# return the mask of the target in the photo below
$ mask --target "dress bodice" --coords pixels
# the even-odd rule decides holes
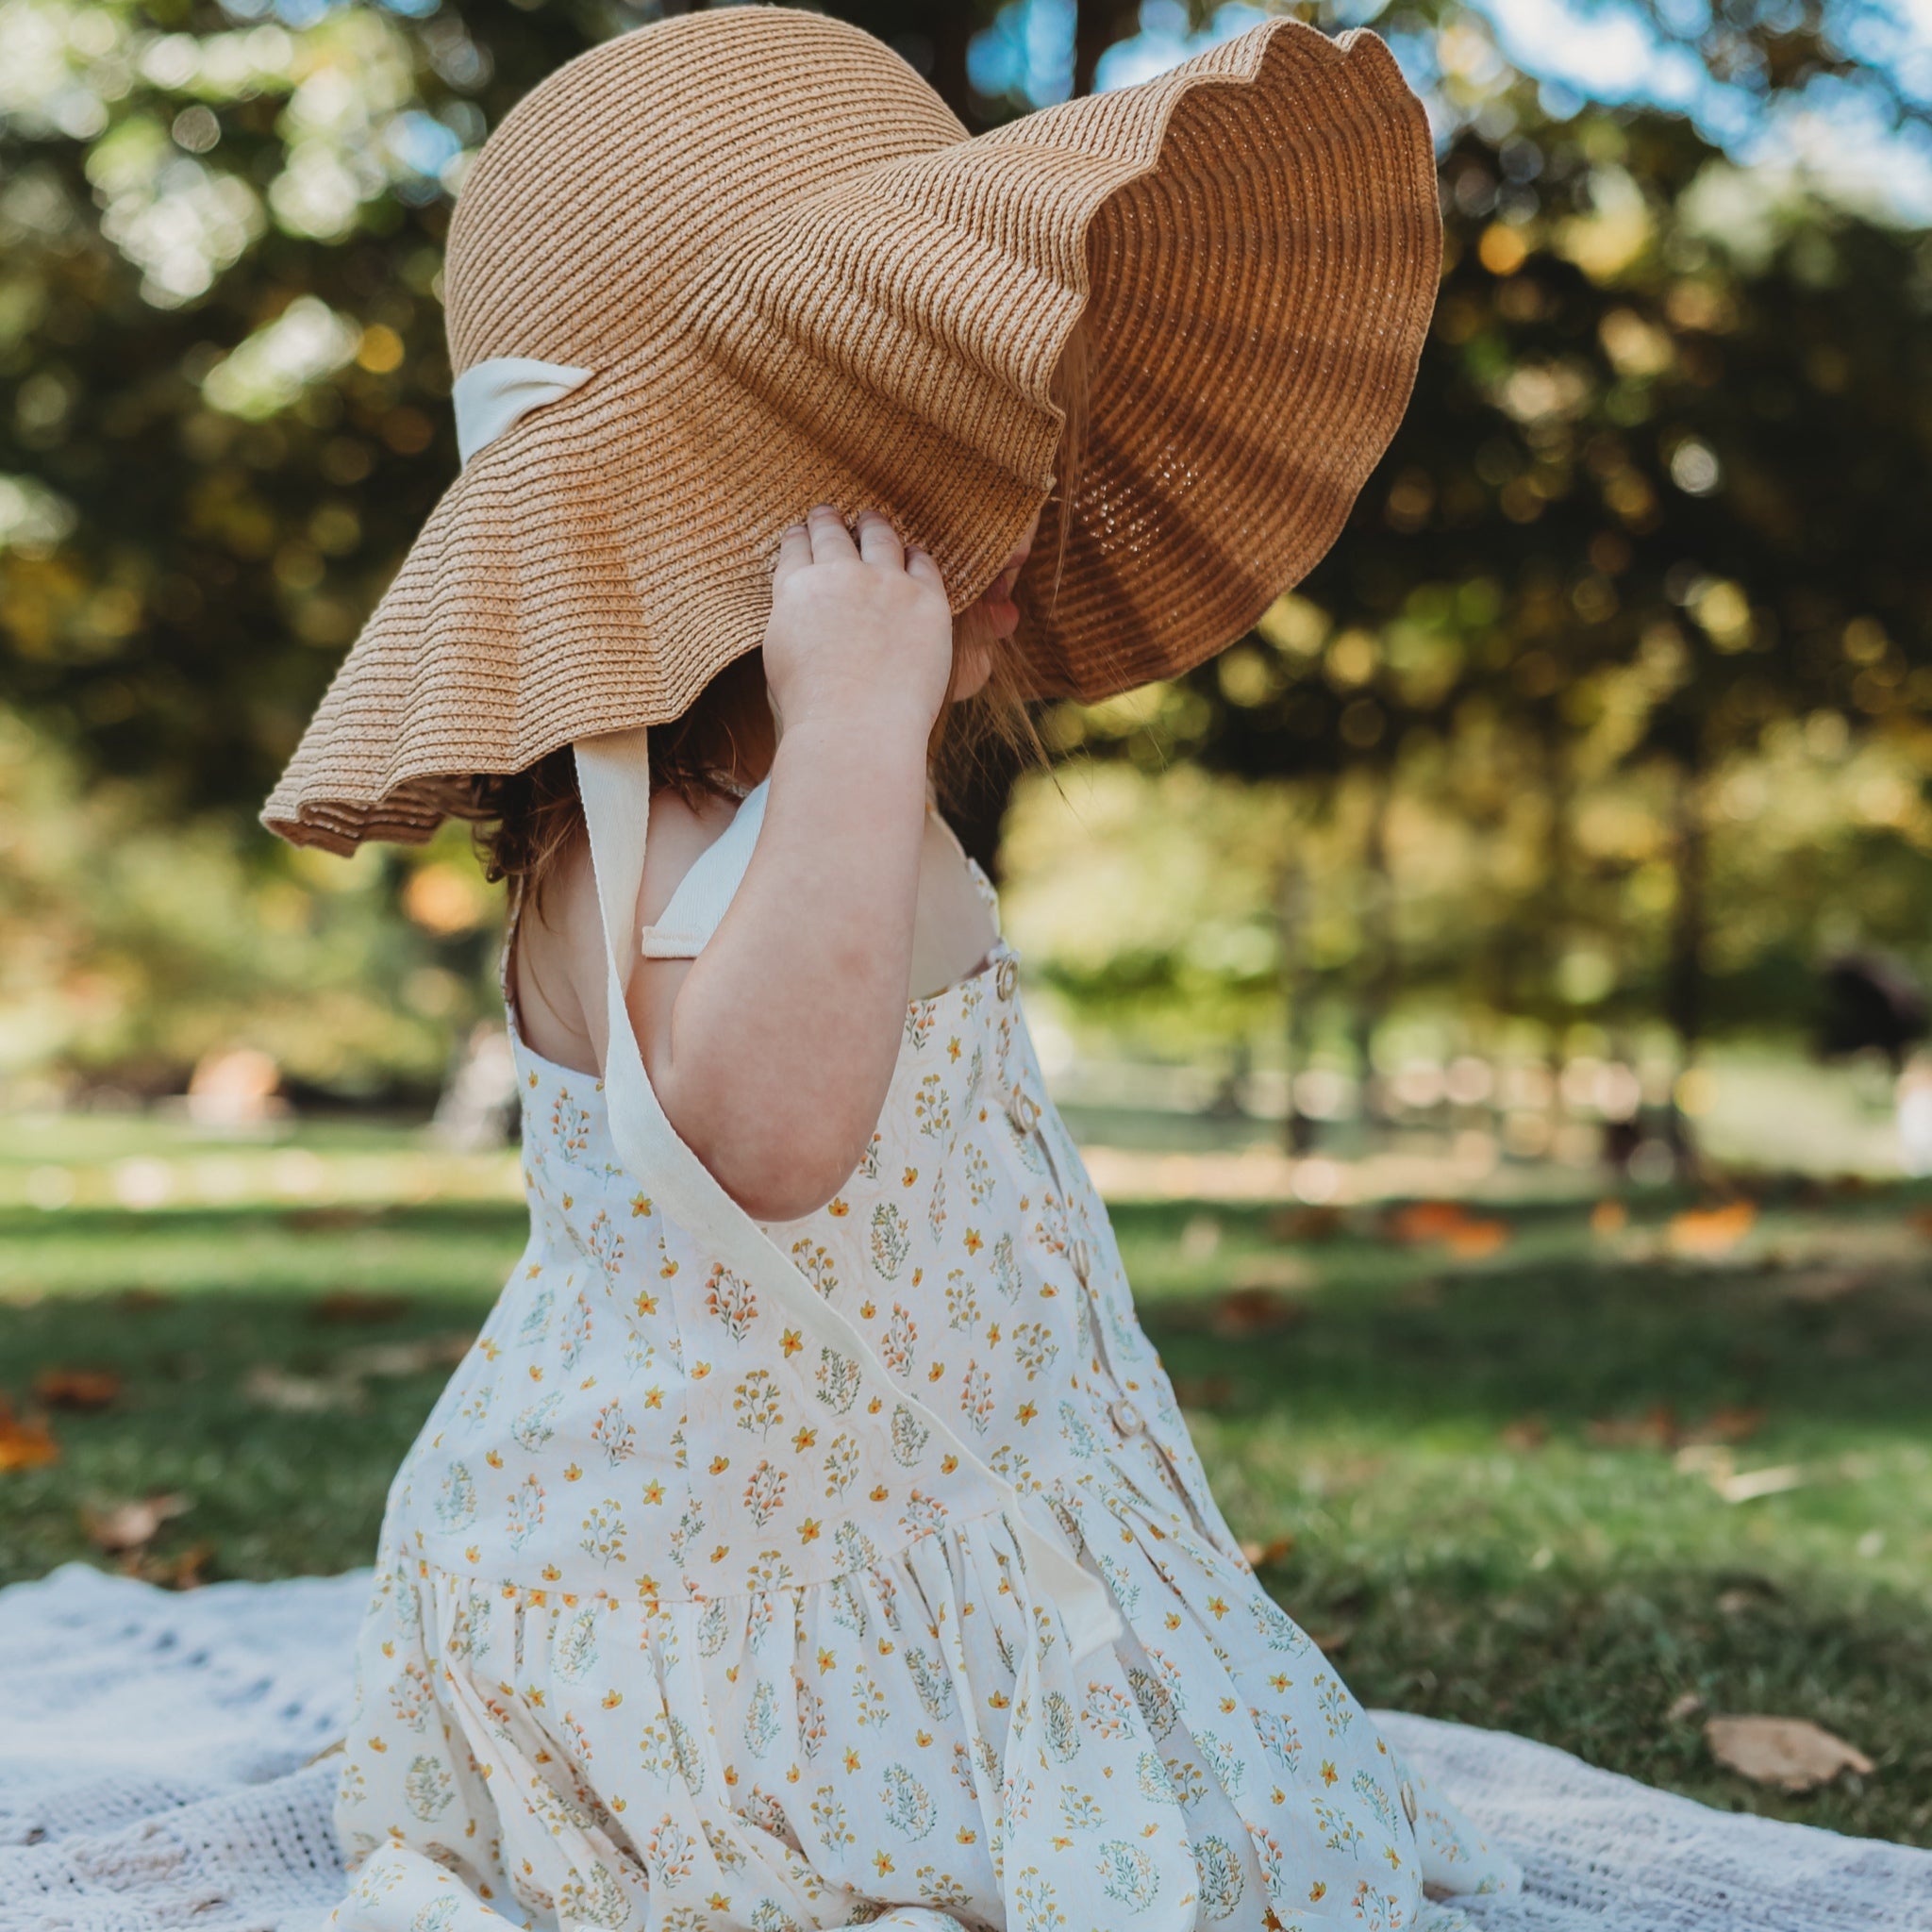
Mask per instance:
[[[1125,1455],[1135,1482],[1189,1501],[1205,1534],[1228,1539],[1210,1500],[1177,1482],[1186,1433],[1165,1375],[1138,1325],[1104,1212],[1050,1099],[1020,1003],[1017,954],[1001,937],[981,971],[907,1008],[897,1062],[867,1154],[836,1197],[812,1214],[763,1229],[820,1298],[867,1335],[889,1380],[879,1387],[841,1350],[808,1347],[768,1296],[708,1252],[626,1170],[610,1141],[603,1080],[552,1063],[525,1044],[508,1014],[523,1106],[524,1172],[532,1222],[525,1255],[402,1473],[425,1553],[445,1568],[540,1590],[567,1575],[607,1591],[696,1599],[829,1578],[999,1499],[931,1441],[922,1409],[940,1406],[1005,1482],[1055,1507],[1096,1457]]]

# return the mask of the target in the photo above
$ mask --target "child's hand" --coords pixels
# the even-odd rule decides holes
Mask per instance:
[[[871,509],[858,515],[857,544],[836,508],[822,505],[784,533],[774,576],[774,604],[762,652],[767,682],[783,730],[812,718],[868,731],[904,732],[923,743],[943,703],[952,675],[953,625],[945,587],[932,557],[916,546],[908,550],[889,519]]]

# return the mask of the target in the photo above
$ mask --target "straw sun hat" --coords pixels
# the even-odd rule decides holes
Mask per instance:
[[[1034,692],[1092,699],[1195,664],[1236,639],[1325,552],[1406,408],[1437,287],[1441,235],[1426,117],[1380,39],[1274,19],[1141,86],[1063,103],[974,139],[900,56],[847,23],[762,5],[685,13],[611,40],[565,65],[521,102],[482,148],[454,210],[444,282],[463,466],[338,674],[262,815],[285,839],[347,852],[365,838],[425,839],[480,773],[511,773],[577,738],[675,719],[725,663],[761,641],[779,533],[816,502],[880,509],[932,553],[960,610],[987,587],[1035,511],[1046,506],[1017,637]],[[1056,364],[1082,315],[1091,367],[1087,439],[1071,506],[1052,490],[1064,413],[1053,397]]]

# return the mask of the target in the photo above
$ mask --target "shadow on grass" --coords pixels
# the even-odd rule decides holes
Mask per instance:
[[[1290,1409],[1305,1424],[1329,1417],[1382,1418],[1419,1427],[1457,1422],[1493,1430],[1533,1415],[1560,1429],[1662,1407],[1690,1422],[1723,1408],[1932,1439],[1932,1254],[1852,1265],[1839,1274],[1773,1263],[1701,1266],[1652,1258],[1638,1263],[1592,1246],[1576,1209],[1511,1214],[1515,1238],[1507,1256],[1484,1264],[1448,1263],[1425,1251],[1351,1235],[1293,1250],[1309,1275],[1306,1288],[1284,1299],[1282,1326],[1232,1335],[1218,1332],[1217,1289],[1263,1245],[1261,1215],[1213,1210],[1227,1233],[1214,1258],[1191,1270],[1170,1260],[1192,1214],[1183,1207],[1117,1209],[1114,1218],[1148,1330],[1180,1388],[1207,1389],[1216,1413]]]

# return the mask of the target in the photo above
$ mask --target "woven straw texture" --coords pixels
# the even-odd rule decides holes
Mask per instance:
[[[347,851],[363,838],[425,838],[468,774],[512,772],[577,737],[675,718],[721,666],[761,641],[779,533],[816,502],[881,509],[933,554],[960,610],[989,584],[1035,510],[1046,506],[1034,565],[1020,579],[1021,643],[1036,694],[1095,698],[1190,666],[1230,642],[1325,552],[1406,408],[1437,287],[1441,236],[1426,117],[1378,38],[1272,20],[1140,87],[1062,104],[974,140],[902,58],[849,24],[778,8],[742,7],[681,15],[613,40],[559,69],[507,116],[470,172],[452,225],[445,282],[453,367],[514,355],[591,368],[592,378],[483,449],[443,497],[328,691],[262,817],[285,838]],[[1056,365],[1084,312],[1092,365],[1088,439],[1072,504],[1052,493],[1063,416],[1052,394]]]

